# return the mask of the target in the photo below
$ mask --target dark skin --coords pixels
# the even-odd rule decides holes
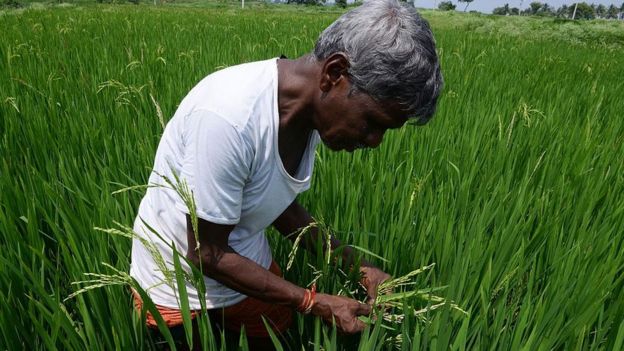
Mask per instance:
[[[278,60],[279,152],[284,168],[292,175],[297,171],[311,132],[317,130],[322,140],[330,149],[352,151],[359,147],[375,147],[379,145],[386,130],[401,127],[407,120],[407,114],[390,101],[380,105],[363,92],[352,92],[348,72],[349,62],[344,54],[336,53],[324,60],[318,61],[303,57],[296,60]],[[190,221],[187,215],[188,258],[195,266],[202,266],[204,274],[241,293],[270,303],[287,305],[296,308],[304,298],[305,289],[280,278],[254,262],[236,253],[228,244],[228,237],[235,226],[217,224],[199,219],[198,235],[200,250],[196,249],[197,245]],[[364,304],[349,298],[318,293],[311,313],[321,317],[330,324],[333,320],[341,332],[350,334],[362,331],[366,325],[356,317],[370,314],[372,301],[376,298],[377,286],[391,276],[363,260],[360,269],[363,274],[362,282],[369,295],[369,304]],[[314,222],[312,216],[295,201],[272,223],[281,234],[294,240],[296,232]],[[313,248],[319,232],[313,228],[302,242],[303,247]],[[342,251],[344,264],[348,266],[357,260],[355,253],[347,246]],[[331,243],[332,249],[341,246],[340,241],[333,237]]]

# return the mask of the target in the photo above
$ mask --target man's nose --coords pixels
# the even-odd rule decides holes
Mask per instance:
[[[371,148],[375,148],[379,146],[383,140],[383,135],[384,137],[385,130],[375,130],[368,135],[366,141],[367,146]]]

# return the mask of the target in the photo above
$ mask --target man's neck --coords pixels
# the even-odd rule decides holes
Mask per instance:
[[[318,89],[310,82],[315,82],[318,68],[314,60],[309,57],[305,56],[295,60],[278,59],[278,102],[279,118],[278,141],[279,153],[283,163],[289,173],[293,176],[301,161],[310,134],[314,128],[313,122],[313,95]]]
[[[314,60],[309,56],[304,56],[294,60],[282,59],[278,60],[278,101],[280,137],[284,134],[285,139],[296,138],[307,135],[314,129],[313,120],[313,108],[312,106],[313,96],[319,88],[310,83],[316,81],[315,77],[318,73],[318,67]]]

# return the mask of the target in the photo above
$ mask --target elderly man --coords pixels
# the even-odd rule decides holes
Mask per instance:
[[[293,60],[273,59],[234,66],[209,75],[190,91],[165,129],[157,151],[150,184],[164,184],[163,177],[184,180],[193,192],[198,219],[198,233],[194,233],[187,206],[174,191],[158,187],[150,188],[141,202],[135,226],[138,235],[152,242],[166,261],[172,262],[171,241],[194,265],[202,267],[206,289],[205,303],[227,330],[238,331],[244,325],[249,339],[268,337],[261,317],[267,318],[276,331],[282,332],[290,326],[293,310],[320,316],[346,333],[357,333],[365,327],[357,316],[370,314],[370,306],[348,298],[314,292],[284,280],[273,258],[263,229],[272,225],[283,235],[291,235],[315,221],[296,200],[297,195],[309,188],[317,143],[321,141],[333,151],[378,147],[387,129],[399,128],[409,121],[424,125],[433,114],[442,81],[434,40],[427,22],[411,7],[394,0],[371,0],[340,17],[321,34],[312,54]],[[172,287],[162,283],[164,278],[150,252],[135,238],[132,250],[131,274],[149,294],[171,328],[181,323],[178,300]],[[364,261],[360,267],[369,297],[374,298],[377,286],[390,276]],[[201,306],[197,290],[187,285],[190,309],[199,310]],[[343,262],[355,262],[354,252],[344,249]],[[310,230],[304,243],[314,243],[318,231]],[[334,238],[332,247],[341,243]],[[139,308],[142,301],[135,295]],[[164,241],[152,232],[157,231]],[[156,325],[151,317],[147,322]]]

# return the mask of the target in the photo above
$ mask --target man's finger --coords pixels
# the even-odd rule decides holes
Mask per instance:
[[[365,315],[369,315],[371,312],[372,307],[370,305],[366,304],[360,303],[356,312],[357,317],[358,316]]]
[[[376,300],[377,296],[377,286],[373,287],[372,286],[368,292],[367,290],[367,293],[368,297],[371,302],[371,304]]]
[[[359,332],[363,331],[366,327],[366,323],[358,319],[356,319],[356,327],[355,325],[356,331],[354,332]]]

